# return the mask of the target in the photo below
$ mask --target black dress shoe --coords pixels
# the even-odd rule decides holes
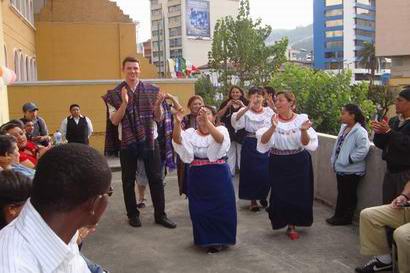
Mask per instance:
[[[325,220],[327,221],[326,222],[331,225],[336,226],[350,225],[352,224],[352,220],[347,218],[340,218],[334,216]]]
[[[155,223],[163,226],[167,228],[173,229],[176,228],[176,224],[169,219],[165,216],[161,218],[155,220]]]
[[[131,225],[133,227],[141,227],[142,225],[140,220],[139,217],[135,216],[133,217],[131,217],[127,220],[129,220],[129,225]]]

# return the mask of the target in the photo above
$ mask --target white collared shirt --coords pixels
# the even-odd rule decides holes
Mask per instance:
[[[67,130],[67,125],[68,121],[66,117],[62,122],[60,128],[60,132],[64,138],[65,138]],[[88,138],[90,138],[93,132],[93,128],[91,120],[87,117],[85,117],[87,123],[88,129]],[[69,118],[73,118],[76,124],[78,125],[80,118],[84,118],[83,114],[82,116],[81,114],[80,117],[74,117],[70,116]]]
[[[51,229],[32,205],[29,199],[20,214],[14,221],[0,231],[0,273],[90,273],[86,263],[80,254],[77,243],[78,231],[73,237],[68,245]]]

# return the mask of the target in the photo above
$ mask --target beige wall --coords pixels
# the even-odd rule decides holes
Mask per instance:
[[[6,60],[7,58],[7,66],[12,70],[16,71],[14,63],[14,52],[19,49],[24,57],[34,58],[36,56],[35,43],[35,29],[33,25],[21,15],[19,13],[10,3],[10,0],[2,0],[0,4],[2,7],[3,18],[2,22],[4,41],[6,47],[7,53]],[[1,50],[4,51],[4,47],[2,45]]]
[[[95,133],[91,140],[92,145],[102,151],[103,150],[104,136],[106,121],[105,105],[100,97],[105,94],[107,90],[111,89],[120,82],[116,81],[63,81],[61,82],[42,82],[26,84],[23,83],[9,86],[9,98],[10,118],[18,118],[22,116],[21,107],[25,102],[32,101],[36,103],[39,108],[39,113],[46,121],[51,133],[58,129],[62,120],[69,115],[68,108],[71,103],[78,103],[81,107],[82,112],[92,120],[94,127]],[[154,80],[153,82],[159,86],[162,90],[177,96],[184,107],[190,96],[194,95],[194,80]]]
[[[2,80],[0,78],[0,124],[4,123],[4,122],[8,121],[8,113],[9,115],[8,106],[7,87],[3,84]],[[5,48],[4,47],[3,24],[3,5],[0,4],[0,49]],[[4,51],[0,50],[0,64],[1,66],[5,65],[5,60]]]
[[[397,56],[410,55],[410,0],[376,0],[377,9],[376,12],[376,54],[379,56]]]

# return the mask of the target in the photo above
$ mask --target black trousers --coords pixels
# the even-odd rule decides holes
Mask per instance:
[[[357,190],[359,182],[362,176],[351,174],[349,175],[337,175],[337,186],[338,190],[337,203],[335,213],[336,218],[341,218],[351,220],[353,219],[354,214],[357,204]]]
[[[146,175],[147,175],[154,211],[155,219],[159,219],[165,215],[165,202],[164,193],[163,176],[161,173],[161,162],[158,142],[155,141],[154,151],[145,151],[144,156],[133,149],[124,149],[120,151],[120,161],[122,172],[122,181],[124,200],[128,217],[134,217],[140,214],[136,204],[135,185],[137,166],[138,159],[142,159],[144,162]]]

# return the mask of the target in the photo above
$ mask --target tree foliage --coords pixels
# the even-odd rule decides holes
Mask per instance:
[[[260,85],[268,84],[273,74],[286,60],[285,54],[288,43],[286,38],[279,41],[275,44],[271,46],[267,46],[265,42],[272,30],[270,26],[263,25],[261,19],[253,20],[250,16],[249,0],[241,0],[240,5],[239,13],[235,18],[230,16],[219,19],[215,27],[213,38],[212,48],[209,54],[209,67],[219,74],[219,82],[226,89],[233,81],[237,80],[236,84],[241,86]]]
[[[364,42],[362,47],[358,52],[358,57],[360,65],[364,66],[365,68],[369,70],[369,90],[373,90],[374,83],[376,76],[376,72],[380,70],[384,65],[386,61],[383,57],[377,57],[376,55],[376,51],[374,43],[366,42]]]
[[[312,69],[291,64],[286,64],[283,73],[278,73],[274,75],[270,83],[272,87],[278,90],[290,90],[294,92],[297,98],[297,111],[303,113],[307,113],[312,120],[316,130],[323,133],[333,134],[337,134],[340,127],[340,111],[344,104],[351,103],[355,103],[359,105],[369,120],[376,110],[375,103],[368,98],[368,87],[367,83],[363,83],[351,86],[351,72],[349,71],[338,74],[332,74],[322,71],[316,71]]]
[[[211,81],[208,76],[202,76],[202,77],[198,79],[195,83],[195,94],[200,96],[204,99],[204,103],[207,105],[218,106],[220,102],[218,94],[217,89],[214,88]]]

